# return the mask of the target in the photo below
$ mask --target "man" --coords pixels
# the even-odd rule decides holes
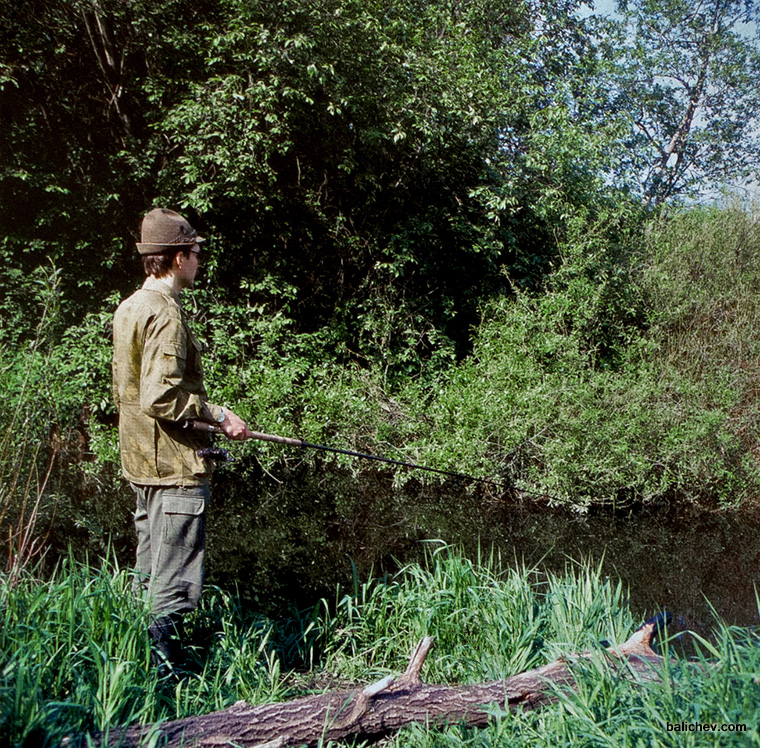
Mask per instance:
[[[182,655],[182,616],[197,607],[203,583],[205,542],[205,513],[213,464],[199,455],[198,450],[208,445],[208,434],[182,427],[187,420],[219,426],[228,439],[245,439],[246,423],[234,413],[208,401],[201,368],[200,345],[191,332],[178,295],[192,286],[200,263],[200,244],[204,241],[181,215],[166,209],[154,209],[144,217],[138,251],[142,257],[146,278],[144,285],[118,307],[114,319],[113,391],[119,414],[119,435],[123,474],[136,495],[135,525],[137,533],[136,592],[149,595],[152,619],[149,631],[153,646],[153,661],[177,664]]]

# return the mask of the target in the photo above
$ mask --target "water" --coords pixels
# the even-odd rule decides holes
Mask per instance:
[[[624,581],[634,615],[642,620],[663,609],[671,612],[679,628],[707,632],[714,624],[716,614],[731,625],[752,626],[760,624],[755,588],[760,588],[760,512],[700,512],[661,507],[625,514],[600,511],[582,515],[566,510],[490,496],[455,478],[439,486],[422,486],[414,480],[402,489],[394,489],[388,476],[381,471],[359,481],[330,464],[307,467],[298,463],[277,481],[259,472],[241,480],[239,474],[224,473],[218,477],[209,519],[209,581],[227,587],[236,586],[240,595],[252,606],[275,616],[294,606],[304,608],[324,597],[333,600],[337,583],[350,591],[354,574],[360,580],[397,571],[404,563],[423,560],[427,542],[439,540],[462,549],[471,558],[497,551],[503,565],[523,562],[540,570],[561,572],[569,563],[586,559],[600,565],[604,573]]]

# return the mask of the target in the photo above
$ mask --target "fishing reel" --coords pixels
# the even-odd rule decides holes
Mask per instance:
[[[196,454],[200,457],[212,460],[216,463],[226,463],[236,460],[227,449],[211,447],[207,447],[198,450]]]
[[[222,464],[236,460],[234,459],[229,450],[215,447],[206,447],[197,450],[196,454],[202,458],[209,459],[218,464]],[[222,430],[217,426],[199,421],[187,420],[182,423],[183,428],[187,428],[209,432],[213,434],[218,434]]]

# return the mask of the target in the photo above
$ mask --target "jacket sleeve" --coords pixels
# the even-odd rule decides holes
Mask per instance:
[[[192,343],[180,317],[168,311],[156,315],[147,326],[143,343],[140,384],[140,408],[150,417],[176,422],[197,419],[214,423],[221,412],[221,408],[208,402],[200,369],[196,371],[191,370],[188,363],[193,352],[189,350]]]

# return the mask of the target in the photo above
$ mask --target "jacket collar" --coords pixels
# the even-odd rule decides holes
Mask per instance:
[[[156,291],[174,300],[180,306],[180,299],[178,294],[164,281],[153,276],[147,276],[142,287],[145,290]]]

